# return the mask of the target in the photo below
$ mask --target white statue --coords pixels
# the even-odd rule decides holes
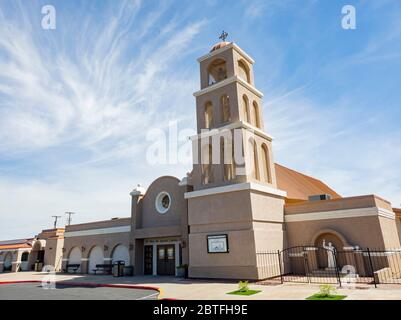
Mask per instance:
[[[334,269],[335,267],[335,261],[334,256],[335,248],[330,241],[328,244],[329,245],[326,245],[326,241],[324,238],[323,243],[323,249],[324,247],[327,251],[328,261],[328,269]]]

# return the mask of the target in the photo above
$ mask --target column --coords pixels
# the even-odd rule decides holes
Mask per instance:
[[[60,271],[67,271],[67,266],[69,259],[67,258],[63,258],[62,261],[62,270]]]
[[[177,268],[180,264],[180,245],[177,241],[175,244],[175,273],[176,277],[177,275]]]
[[[13,254],[12,271],[13,272],[18,272],[20,268],[22,252],[18,250]]]
[[[152,247],[153,245],[153,249],[152,260],[153,258],[152,264],[153,272],[153,276],[157,276],[157,244],[153,244]]]
[[[85,274],[90,273],[89,266],[89,259],[87,258],[82,258],[81,261],[81,273]]]

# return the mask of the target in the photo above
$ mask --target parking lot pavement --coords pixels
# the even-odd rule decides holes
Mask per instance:
[[[99,287],[92,287],[78,286],[62,285],[58,284],[55,288],[49,288],[45,289],[40,283],[24,283],[20,284],[0,285],[0,300],[153,300],[157,299],[159,292],[152,290],[134,289]]]
[[[96,276],[92,275],[56,274],[55,281],[67,284],[81,283],[92,284],[118,284],[132,286],[140,286],[146,289],[153,288],[159,288],[161,293],[158,298],[167,298],[187,300],[187,299],[200,300],[227,300],[231,299],[250,300],[303,300],[309,296],[319,292],[319,284],[297,283],[289,283],[274,285],[270,285],[250,284],[250,288],[254,290],[260,290],[260,293],[250,296],[245,296],[227,295],[228,292],[235,291],[238,287],[237,282],[231,281],[182,279],[171,277],[138,276],[117,278],[102,275]],[[363,288],[348,289],[344,288],[338,290],[338,294],[347,296],[346,300],[401,300],[401,285],[379,285],[377,289],[372,286],[363,286]],[[47,275],[45,273],[25,272],[0,274],[0,282],[33,280],[40,281]],[[103,292],[96,289],[88,289],[84,292]],[[5,299],[4,294],[0,287],[0,299]],[[74,294],[74,290],[64,290],[69,293]],[[86,298],[89,299],[96,299],[95,295]],[[144,296],[143,298],[147,298],[145,293],[141,291]],[[156,295],[149,298],[156,298]]]

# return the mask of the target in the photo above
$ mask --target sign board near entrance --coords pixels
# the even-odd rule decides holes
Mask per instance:
[[[207,236],[208,253],[228,253],[228,238],[227,234],[223,234],[225,235],[213,235]]]

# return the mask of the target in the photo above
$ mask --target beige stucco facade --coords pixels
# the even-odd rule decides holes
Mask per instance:
[[[307,202],[296,204],[287,204],[285,207],[285,217],[288,236],[288,241],[290,246],[302,243],[308,245],[322,245],[315,242],[319,234],[328,233],[336,234],[341,240],[342,246],[338,250],[351,246],[367,247],[377,249],[385,249],[400,248],[400,235],[397,228],[399,221],[388,202],[374,195],[364,196],[313,202]]]
[[[127,217],[68,226],[64,229],[45,230],[35,238],[22,241],[0,243],[0,270],[22,271],[31,268],[40,255],[42,263],[67,272],[91,273],[102,267],[120,260],[137,275],[178,275],[179,266],[187,266],[190,278],[247,279],[253,280],[266,278],[275,274],[258,257],[259,253],[274,252],[297,246],[322,246],[324,241],[330,242],[337,250],[354,250],[352,255],[348,255],[344,262],[357,265],[361,275],[365,272],[365,258],[358,248],[385,249],[401,248],[401,209],[393,209],[389,202],[375,195],[343,198],[321,181],[274,163],[273,139],[265,130],[263,119],[263,94],[255,87],[253,59],[234,43],[221,43],[213,47],[212,51],[198,59],[200,70],[200,90],[195,92],[197,135],[190,137],[193,145],[193,169],[184,179],[167,176],[159,177],[146,189],[139,186],[130,193],[131,211]],[[28,251],[28,260],[21,269],[22,255]],[[393,268],[389,263],[382,268]],[[312,263],[318,264],[317,257]],[[380,271],[375,276],[382,277]],[[322,196],[315,199],[309,196]]]
[[[83,273],[91,273],[92,271],[89,265],[89,260],[96,247],[99,248],[103,253],[100,259],[102,264],[109,264],[112,260],[114,251],[116,247],[121,246],[125,248],[128,252],[134,250],[130,244],[130,227],[131,219],[127,218],[123,219],[117,219],[106,221],[67,226],[65,236],[66,240],[63,250],[63,270],[67,270],[67,264],[71,262],[71,254],[77,255],[81,257],[80,261],[73,261],[73,263],[80,263],[81,265],[79,271]],[[130,265],[130,260],[127,261]]]
[[[151,184],[146,193],[141,190],[135,190],[131,193],[132,201],[132,233],[135,249],[134,266],[135,274],[158,274],[155,258],[158,246],[169,244],[174,247],[174,268],[182,264],[188,264],[188,229],[187,202],[184,198],[184,193],[188,190],[188,186],[180,184],[180,180],[174,177],[165,176],[158,179]],[[162,213],[158,212],[157,207],[157,197],[163,193],[168,194],[170,203],[167,211]],[[144,262],[145,256],[145,247],[151,248],[152,262],[151,270],[145,270]]]
[[[0,242],[0,272],[11,271],[11,272],[30,271],[35,269],[35,263],[41,271],[43,267],[46,266],[48,271],[61,271],[62,265],[62,252],[64,245],[64,228],[58,228],[54,229],[48,229],[44,230],[39,234],[33,238],[7,241]]]

